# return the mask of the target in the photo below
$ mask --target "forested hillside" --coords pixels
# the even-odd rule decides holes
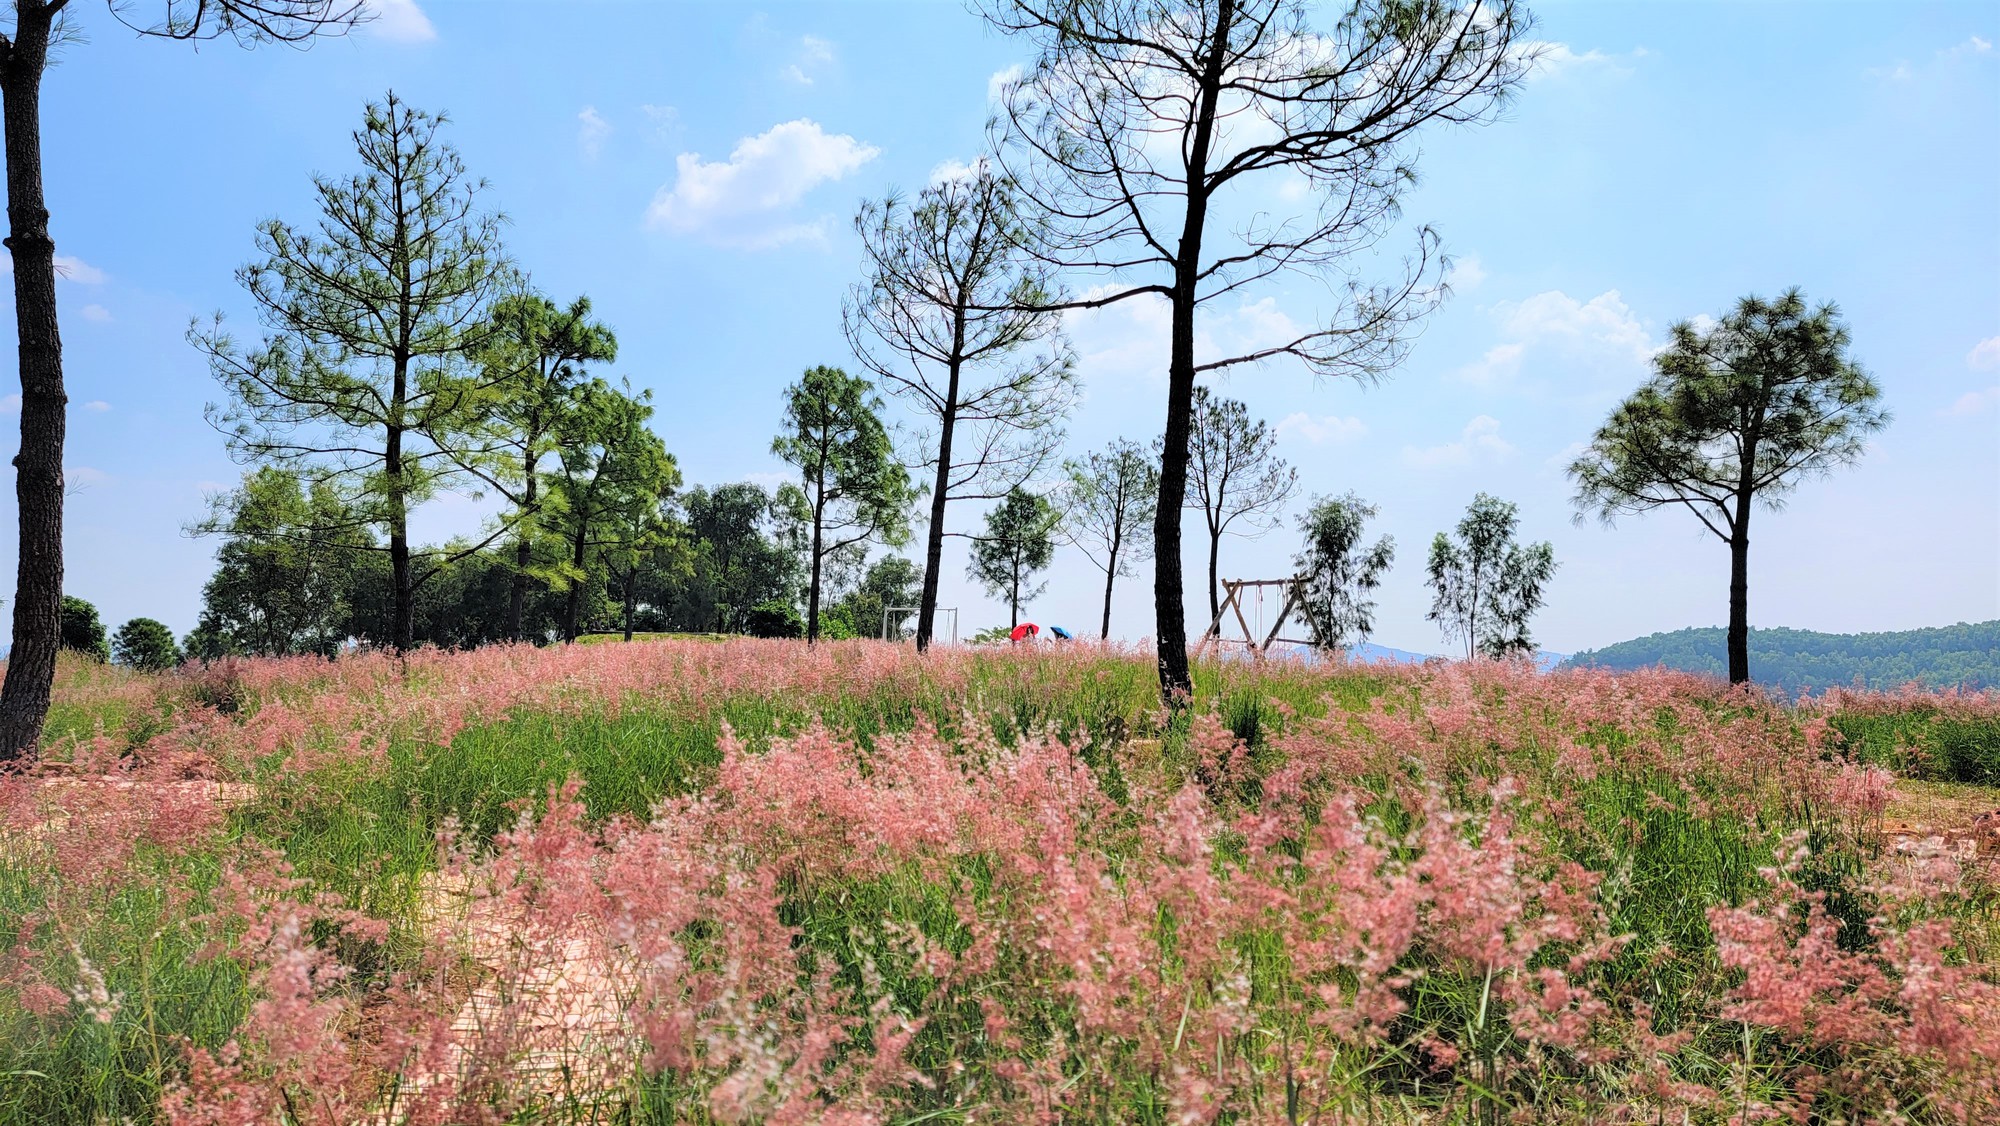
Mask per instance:
[[[1915,682],[1930,688],[2000,688],[2000,620],[1907,631],[1859,634],[1833,634],[1784,628],[1750,630],[1749,644],[1752,675],[1757,682],[1793,691],[1856,686],[1884,689]],[[1717,676],[1726,674],[1725,630],[1713,626],[1657,634],[1571,655],[1563,667],[1594,665],[1623,670],[1657,665]]]

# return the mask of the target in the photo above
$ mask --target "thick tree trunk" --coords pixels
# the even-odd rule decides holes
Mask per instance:
[[[1731,684],[1744,684],[1750,682],[1747,609],[1750,498],[1742,495],[1739,499],[1729,542],[1731,561],[1727,639],[1729,678]]]
[[[948,495],[960,370],[954,361],[949,376],[946,407],[941,416],[937,465],[931,499],[930,516],[926,537],[926,560],[915,641],[918,652],[927,650],[934,636],[934,618],[937,604],[944,524]]]
[[[14,40],[0,63],[0,99],[4,99],[4,135],[9,233],[5,243],[12,255],[17,323],[22,439],[15,465],[19,528],[19,548],[11,649],[0,699],[0,765],[34,756],[48,709],[60,635],[60,609],[63,579],[63,456],[66,403],[56,305],[54,261],[42,184],[38,89],[46,60],[50,18],[40,6],[19,5]]]
[[[1019,572],[1017,563],[1015,574],[1010,587],[1010,631],[1019,626]]]
[[[1171,312],[1168,402],[1155,529],[1156,646],[1161,695],[1167,706],[1178,709],[1191,701],[1193,690],[1186,632],[1182,564],[1181,521],[1190,452],[1190,419],[1196,375],[1194,357],[1194,322],[1201,252],[1208,203],[1206,171],[1235,5],[1234,0],[1219,0],[1216,25],[1206,46],[1191,143],[1187,151],[1184,224],[1176,253],[1173,291],[1169,296]]]
[[[1193,370],[1193,305],[1191,288],[1186,294],[1176,293],[1173,299],[1169,383],[1158,500],[1154,525],[1155,547],[1156,656],[1162,699],[1171,707],[1179,707],[1191,698],[1192,684],[1187,645],[1181,562],[1181,527],[1189,454],[1190,420],[1195,374]]]

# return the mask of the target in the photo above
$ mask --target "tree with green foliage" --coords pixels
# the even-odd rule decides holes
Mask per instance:
[[[1160,491],[1154,538],[1157,657],[1163,702],[1182,707],[1192,694],[1182,568],[1182,520],[1198,380],[1231,367],[1287,356],[1322,377],[1372,379],[1394,369],[1416,324],[1443,296],[1438,238],[1421,226],[1407,260],[1382,284],[1369,284],[1363,270],[1401,213],[1425,128],[1481,122],[1521,83],[1534,60],[1528,12],[1514,0],[1358,0],[1327,6],[1292,0],[980,0],[977,6],[998,30],[1023,37],[1038,55],[1023,76],[1003,89],[996,124],[999,157],[1032,216],[1035,256],[1084,273],[1094,288],[1064,305],[1081,309],[1133,301],[1163,307],[1167,356]],[[1252,287],[1287,273],[1330,284],[1322,318],[1238,347],[1197,355],[1200,312],[1245,302]],[[1287,182],[1309,186],[1290,209],[1262,213]]]
[[[207,659],[233,654],[275,656],[312,653],[331,657],[354,631],[352,599],[354,582],[363,557],[377,547],[365,517],[347,505],[337,489],[323,481],[308,486],[297,472],[266,466],[247,473],[237,489],[212,499],[209,517],[189,528],[193,534],[221,537],[214,572],[202,590],[202,614],[185,647],[191,656]]]
[[[60,631],[59,636],[61,648],[89,656],[101,662],[109,661],[111,656],[104,628],[95,605],[81,598],[64,594],[60,604]]]
[[[0,105],[4,105],[4,148],[9,251],[16,310],[16,349],[20,388],[20,447],[12,463],[17,501],[18,549],[11,646],[0,691],[0,765],[35,754],[47,712],[60,641],[63,576],[64,458],[67,404],[55,284],[56,256],[43,180],[41,133],[42,82],[54,48],[83,42],[79,8],[72,0],[10,0],[11,17],[0,32]],[[366,14],[362,0],[150,0],[142,5],[118,0],[106,4],[108,16],[141,36],[193,42],[228,37],[245,46],[266,42],[304,44],[317,35],[343,33]],[[135,22],[148,10],[159,13],[156,23]]]
[[[819,640],[823,568],[828,556],[878,543],[897,548],[909,541],[911,507],[917,495],[906,470],[896,461],[889,435],[879,416],[882,404],[867,381],[834,367],[815,366],[785,391],[784,427],[773,443],[772,452],[800,471],[808,528],[805,636],[809,644]]]
[[[1046,583],[1032,584],[1033,577],[1051,565],[1054,551],[1054,534],[1060,516],[1046,498],[1015,487],[987,515],[984,533],[973,542],[969,575],[994,596],[1005,599],[1010,609],[1010,628],[1018,624],[1021,606],[1046,590]]]
[[[781,526],[784,516],[773,495],[754,483],[738,482],[707,488],[696,486],[679,498],[680,517],[693,546],[684,577],[662,593],[666,618],[676,630],[725,632],[742,627],[751,608],[775,600],[788,600],[796,593],[801,567],[800,555],[787,543]]]
[[[353,140],[364,170],[347,178],[314,177],[320,215],[313,228],[270,219],[257,232],[264,258],[237,273],[268,333],[258,348],[242,349],[223,329],[221,319],[189,333],[228,396],[229,404],[209,411],[237,457],[252,462],[302,468],[312,482],[337,483],[386,535],[393,596],[392,647],[400,652],[413,644],[416,591],[422,582],[409,541],[409,512],[444,488],[476,446],[491,404],[490,385],[473,369],[491,334],[488,305],[502,291],[508,275],[499,240],[501,216],[481,209],[482,182],[470,179],[458,153],[439,137],[447,118],[411,108],[391,93],[383,103],[369,105]]]
[[[1438,622],[1446,640],[1463,639],[1467,659],[1477,656],[1499,659],[1512,654],[1532,654],[1535,649],[1528,622],[1544,603],[1546,587],[1556,568],[1552,546],[1546,542],[1523,545],[1517,542],[1518,507],[1482,492],[1476,496],[1453,536],[1438,532],[1430,548],[1428,581],[1434,592],[1433,605],[1426,618]]]
[[[651,532],[651,517],[681,482],[675,460],[648,424],[653,412],[650,390],[634,395],[629,387],[617,388],[597,379],[581,389],[578,408],[567,417],[556,439],[561,452],[559,471],[551,475],[552,495],[567,552],[561,577],[566,595],[561,629],[564,641],[574,641],[581,630],[583,596],[591,583],[592,552],[635,550]]]
[[[1603,520],[1675,506],[1684,507],[1729,548],[1731,561],[1728,636],[1729,680],[1738,684],[1749,681],[1748,568],[1751,516],[1756,503],[1778,510],[1794,487],[1859,460],[1869,436],[1889,423],[1876,382],[1847,355],[1852,336],[1833,303],[1810,306],[1796,287],[1772,301],[1746,296],[1721,320],[1702,327],[1686,320],[1673,326],[1669,347],[1654,357],[1654,375],[1617,408],[1570,468],[1579,518],[1593,513]]]
[[[1031,235],[1011,182],[980,160],[968,176],[945,179],[924,189],[912,205],[893,197],[865,205],[856,218],[868,272],[844,306],[844,327],[857,356],[924,424],[910,463],[930,473],[930,499],[916,644],[922,652],[932,640],[948,507],[952,501],[1002,498],[1031,479],[1062,445],[1061,423],[1075,401],[1074,357],[1063,335],[1061,313],[1044,307],[1057,298],[1052,268],[1029,252]]]
[[[182,661],[182,654],[171,630],[164,624],[154,619],[142,617],[132,619],[123,624],[112,638],[111,647],[113,658],[117,663],[143,671],[155,672],[173,668]]]
[[[1294,561],[1297,574],[1305,580],[1305,616],[1311,641],[1320,650],[1341,650],[1366,640],[1372,629],[1376,604],[1368,595],[1377,588],[1394,559],[1394,540],[1386,535],[1367,547],[1362,544],[1365,522],[1377,515],[1377,509],[1350,492],[1340,497],[1316,498],[1297,523],[1305,542]]]
[[[1202,511],[1208,539],[1207,571],[1210,621],[1220,615],[1218,563],[1221,536],[1231,533],[1253,538],[1276,526],[1279,508],[1296,492],[1297,474],[1276,452],[1276,435],[1263,420],[1251,420],[1244,402],[1213,396],[1207,387],[1195,387],[1191,402],[1185,506]]]
[[[840,637],[881,637],[885,629],[885,612],[897,607],[906,608],[888,615],[887,627],[892,637],[900,637],[920,598],[923,584],[923,572],[911,559],[898,555],[887,555],[870,564],[855,587],[842,596],[827,616],[841,629]]]
[[[590,299],[580,296],[563,308],[538,293],[524,290],[501,297],[492,307],[484,346],[478,358],[491,399],[475,444],[445,447],[462,460],[461,465],[499,493],[513,508],[508,519],[514,548],[507,617],[508,637],[524,640],[523,615],[531,582],[546,583],[546,575],[536,566],[535,545],[543,530],[542,468],[544,459],[561,453],[557,443],[579,406],[588,365],[616,360],[617,341],[610,328],[592,319]]]
[[[1061,529],[1064,541],[1077,548],[1106,575],[1100,635],[1108,640],[1115,578],[1132,574],[1134,564],[1150,557],[1152,528],[1158,496],[1158,458],[1135,442],[1119,438],[1104,451],[1065,461],[1066,492]]]

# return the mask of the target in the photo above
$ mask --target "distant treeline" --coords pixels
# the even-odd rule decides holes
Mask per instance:
[[[1933,689],[1956,687],[1971,689],[2000,687],[2000,620],[1906,631],[1858,634],[1831,634],[1785,628],[1751,629],[1748,646],[1757,682],[1794,692],[1858,686],[1873,689],[1891,689],[1914,682]],[[1713,626],[1656,634],[1573,655],[1561,667],[1601,666],[1621,671],[1658,666],[1721,677],[1727,673],[1726,630]]]

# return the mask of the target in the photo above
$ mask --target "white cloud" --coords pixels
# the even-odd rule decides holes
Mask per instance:
[[[56,255],[54,259],[55,271],[59,277],[78,284],[89,285],[101,284],[108,279],[104,271],[72,256]],[[11,271],[11,256],[9,256],[10,267]]]
[[[1531,41],[1522,45],[1522,50],[1534,53],[1535,61],[1526,79],[1532,81],[1594,71],[1622,77],[1632,72],[1631,62],[1646,56],[1648,52],[1642,47],[1623,55],[1609,54],[1596,49],[1579,52],[1566,43],[1547,41]]]
[[[679,154],[675,182],[658,190],[644,218],[648,227],[678,234],[700,235],[722,244],[757,249],[823,237],[825,219],[801,223],[778,219],[820,183],[842,179],[879,155],[880,149],[843,134],[828,134],[815,122],[802,118],[774,126],[765,133],[739,141],[725,162],[706,162],[695,152]]]
[[[0,415],[18,413],[22,405],[22,399],[20,393],[11,393],[0,397]]]
[[[112,408],[108,402],[101,400],[93,400],[82,404],[84,409],[94,412],[101,413],[109,411]]]
[[[362,26],[368,34],[387,41],[402,44],[416,44],[434,41],[437,36],[436,30],[427,16],[414,0],[369,0],[367,6],[369,19]]]
[[[73,466],[65,466],[63,472],[65,488],[72,490],[80,489],[110,480],[110,475],[105,472],[89,466],[77,465]]]
[[[578,115],[578,144],[587,158],[595,159],[601,151],[604,141],[613,131],[612,125],[600,115],[593,105],[586,105]]]
[[[1980,371],[2000,369],[2000,335],[1982,340],[1975,345],[1967,355],[1966,360],[1968,367]]]
[[[1445,283],[1455,291],[1466,292],[1479,286],[1488,276],[1478,255],[1467,255],[1454,259],[1445,276]]]
[[[1140,380],[1150,385],[1165,381],[1171,313],[1165,298],[1149,293],[1096,309],[1068,313],[1064,322],[1078,350],[1083,369],[1093,373],[1093,383],[1102,387],[1106,381]],[[1198,311],[1195,329],[1195,359],[1199,365],[1260,351],[1290,342],[1305,333],[1305,329],[1280,308],[1274,296],[1230,306],[1204,306]],[[1107,297],[1119,287],[1099,286],[1080,294],[1085,300]],[[1268,362],[1279,365],[1294,362],[1277,356]]]
[[[675,106],[648,104],[640,104],[639,110],[646,116],[656,139],[664,140],[678,133],[682,124],[680,114]]]
[[[110,311],[100,304],[89,304],[82,307],[80,313],[83,318],[90,321],[102,323],[109,322],[114,319]]]
[[[987,90],[988,102],[996,104],[1002,101],[1008,87],[1020,81],[1025,75],[1024,67],[1017,63],[995,72],[989,77]]]
[[[1970,416],[1979,414],[1991,407],[2000,406],[2000,384],[1996,386],[1966,393],[1954,402],[1944,413],[1955,416]]]
[[[1992,55],[1994,49],[1994,42],[1973,34],[1965,41],[1939,52],[1940,57],[1947,59]]]
[[[1947,65],[1963,60],[1995,57],[1995,49],[1992,41],[1977,35],[1971,35],[1965,41],[1935,52],[1937,62]],[[1891,66],[1864,67],[1864,77],[1880,81],[1903,83],[1912,81],[1917,75],[1919,68],[1914,67],[1907,59],[1899,59]],[[1936,63],[1920,68],[1927,73],[1936,70]]]
[[[1502,460],[1513,455],[1514,447],[1500,436],[1500,422],[1490,416],[1481,415],[1469,420],[1457,441],[1433,447],[1404,447],[1403,458],[1406,463],[1420,468],[1435,468],[1467,465],[1476,460]]]
[[[801,85],[812,85],[817,77],[830,68],[835,60],[834,44],[827,40],[815,36],[808,35],[801,37],[799,49],[794,62],[785,68],[784,75],[790,80]]]
[[[953,181],[971,180],[985,167],[986,161],[982,158],[969,163],[953,159],[947,159],[934,166],[928,176],[928,184],[937,185]]]
[[[1274,429],[1280,434],[1294,433],[1315,445],[1330,442],[1342,444],[1365,437],[1369,428],[1357,417],[1327,416],[1315,418],[1303,412],[1295,412],[1281,420]]]
[[[1553,289],[1517,302],[1498,302],[1491,310],[1500,322],[1502,342],[1488,349],[1480,359],[1457,370],[1458,378],[1483,386],[1503,385],[1518,376],[1531,349],[1549,347],[1599,363],[1644,365],[1659,347],[1617,290],[1611,290],[1583,302]]]

